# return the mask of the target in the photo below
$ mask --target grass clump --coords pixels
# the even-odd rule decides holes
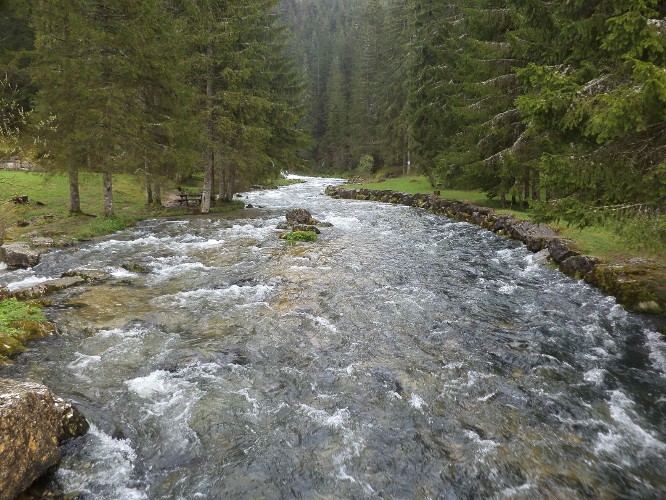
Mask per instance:
[[[54,331],[53,327],[46,318],[41,308],[28,303],[24,303],[13,298],[0,301],[0,364],[7,364],[11,355],[21,352],[25,349],[23,345],[26,341],[42,337]]]
[[[298,242],[313,242],[317,240],[317,234],[311,231],[292,231],[294,232],[286,233],[280,237],[288,243],[294,244]]]

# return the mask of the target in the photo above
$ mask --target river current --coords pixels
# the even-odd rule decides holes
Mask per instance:
[[[58,395],[75,402],[91,423],[90,433],[67,444],[57,476],[65,491],[89,499],[200,498],[666,498],[666,342],[646,318],[626,312],[612,299],[540,262],[521,244],[473,226],[409,207],[329,198],[321,193],[330,180],[307,179],[304,184],[244,194],[244,202],[263,207],[226,215],[150,221],[74,249],[53,251],[34,270],[0,272],[0,283],[16,288],[76,269],[98,269],[115,277],[104,284],[58,293],[48,311],[60,334],[36,342],[0,375],[44,382]],[[290,207],[307,207],[317,219],[332,223],[314,243],[285,244],[275,227]]]

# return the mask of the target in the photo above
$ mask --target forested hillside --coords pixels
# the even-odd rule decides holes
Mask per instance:
[[[309,112],[307,125],[318,143],[313,158],[321,169],[334,171],[368,169],[367,154],[372,156],[371,166],[414,167],[445,187],[482,189],[490,196],[509,203],[534,206],[543,219],[559,218],[582,226],[620,218],[625,234],[638,240],[666,241],[666,69],[666,4],[657,0],[594,0],[582,2],[546,2],[539,0],[453,0],[447,3],[415,0],[285,0],[286,16],[293,28],[295,51],[307,70]]]
[[[286,35],[276,10],[277,1],[152,0],[139,2],[132,0],[1,0],[2,67],[6,68],[2,88],[3,111],[2,132],[20,153],[55,171],[68,171],[71,185],[70,210],[79,213],[78,172],[89,171],[104,173],[105,214],[113,214],[112,174],[126,172],[143,175],[149,195],[159,197],[160,187],[165,181],[203,172],[202,212],[207,212],[217,193],[225,200],[254,181],[271,179],[295,163],[297,149],[306,137],[296,128],[301,112],[301,82],[294,65],[286,52]]]
[[[199,171],[204,173],[204,212],[217,192],[224,199],[253,181],[274,177],[280,170],[306,167],[315,172],[368,173],[384,166],[427,174],[434,186],[482,190],[502,203],[532,207],[537,217],[584,225],[620,220],[622,230],[636,241],[666,242],[666,4],[657,0],[599,0],[559,2],[536,0],[452,0],[446,3],[417,0],[292,0],[272,1],[156,0],[137,2],[126,0],[0,0],[3,79],[3,132],[41,162],[70,173],[74,193],[78,170],[93,170],[107,174],[108,213],[112,213],[111,176],[114,172],[143,172],[149,185],[159,188],[160,180]],[[71,211],[80,210],[73,195]]]

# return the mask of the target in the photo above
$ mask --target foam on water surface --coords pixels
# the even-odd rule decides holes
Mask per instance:
[[[84,461],[76,461],[65,458],[57,471],[58,478],[68,491],[76,492],[83,495],[101,499],[113,499],[142,500],[148,498],[145,487],[139,479],[134,474],[137,455],[129,439],[115,439],[92,424],[85,438],[88,444]],[[87,470],[87,474],[81,474],[82,470]]]

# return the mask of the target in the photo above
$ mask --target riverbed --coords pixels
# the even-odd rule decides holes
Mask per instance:
[[[465,498],[472,497],[521,498],[562,497],[664,498],[666,490],[666,343],[647,318],[624,311],[613,299],[543,263],[519,243],[480,228],[404,206],[327,198],[322,192],[330,180],[306,178],[302,184],[241,195],[256,208],[228,215],[154,220],[79,247],[51,252],[32,271],[0,271],[0,285],[24,286],[77,269],[103,270],[114,278],[104,284],[58,293],[47,312],[60,334],[36,342],[0,375],[43,382],[59,395],[76,403],[91,423],[91,432],[67,445],[57,476],[64,490],[88,498]],[[318,220],[332,223],[314,243],[285,244],[276,227],[290,207],[307,207]]]

